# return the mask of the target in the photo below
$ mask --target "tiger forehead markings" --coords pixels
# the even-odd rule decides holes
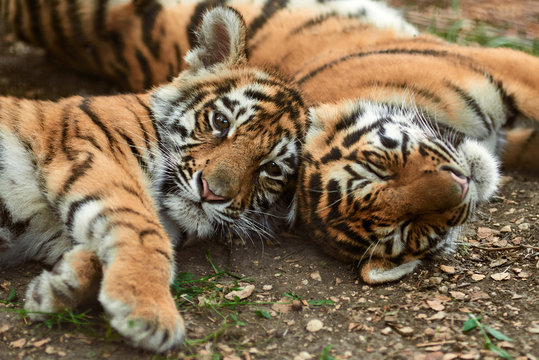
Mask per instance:
[[[219,74],[224,78],[216,84],[210,74],[203,82],[185,88],[165,86],[153,95],[152,102],[158,124],[163,130],[162,141],[169,148],[178,149],[178,153],[170,158],[162,169],[160,195],[169,216],[190,236],[208,236],[215,232],[215,226],[231,224],[235,220],[247,220],[242,217],[245,210],[261,213],[268,210],[269,204],[275,203],[297,169],[303,129],[301,122],[302,102],[297,92],[263,73]],[[175,105],[183,103],[189,104],[188,108]],[[184,206],[190,207],[187,215]],[[181,151],[181,162],[177,157]]]

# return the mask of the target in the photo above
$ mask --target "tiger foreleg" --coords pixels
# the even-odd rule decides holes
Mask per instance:
[[[156,351],[164,351],[177,344],[183,339],[184,331],[183,319],[178,313],[170,291],[169,285],[171,277],[171,254],[159,249],[158,245],[160,238],[158,233],[146,232],[142,237],[143,229],[139,234],[141,241],[147,246],[122,246],[118,243],[118,248],[108,261],[104,269],[104,276],[98,299],[111,317],[111,325],[120,333],[131,340],[134,346]],[[120,229],[118,235],[127,235],[133,229]]]
[[[67,309],[73,309],[80,304],[85,302],[96,301],[99,285],[102,275],[101,266],[96,255],[92,252],[80,245],[65,253],[51,271],[44,271],[30,283],[26,293],[26,300],[25,307],[32,319],[43,319],[47,317],[48,313],[58,312]]]
[[[376,284],[395,281],[412,272],[421,261],[419,260],[413,260],[397,265],[386,259],[371,259],[367,262],[360,264],[360,275],[363,281],[369,284]]]

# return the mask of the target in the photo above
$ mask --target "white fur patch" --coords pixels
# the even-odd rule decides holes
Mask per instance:
[[[368,277],[372,283],[380,283],[393,281],[397,280],[410,273],[414,270],[416,266],[422,262],[419,260],[415,260],[400,265],[389,270],[373,269],[368,272]]]

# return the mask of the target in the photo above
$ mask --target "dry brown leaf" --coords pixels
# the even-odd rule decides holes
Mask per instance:
[[[445,306],[438,300],[426,300],[427,303],[430,308],[436,311],[441,311],[445,309]]]
[[[493,261],[489,264],[489,267],[494,268],[494,267],[498,267],[504,265],[508,260],[504,258],[500,258]]]
[[[450,291],[451,296],[457,300],[464,300],[466,296],[463,292],[455,291]]]
[[[50,338],[47,338],[40,340],[33,343],[31,345],[37,348],[43,346],[43,345],[48,343],[52,340]]]
[[[232,301],[233,300],[237,297],[240,299],[244,299],[250,296],[253,292],[255,288],[255,286],[251,284],[243,286],[240,290],[238,290],[232,291],[225,295],[225,298]]]
[[[321,282],[322,280],[321,276],[319,271],[318,271],[311,273],[310,276],[313,280]]]
[[[493,235],[494,231],[491,229],[484,227],[479,227],[477,230],[477,238],[480,239],[485,239]]]
[[[22,338],[17,340],[16,340],[10,343],[10,346],[14,348],[22,348],[26,343],[26,339]]]
[[[282,297],[280,301],[272,305],[272,310],[273,310],[280,313],[286,314],[290,312],[293,308],[293,305],[290,299]]]
[[[491,278],[497,281],[501,281],[510,279],[510,277],[511,277],[509,273],[494,273],[496,274],[491,274]]]
[[[5,323],[0,326],[0,334],[1,334],[5,332],[11,328],[11,326],[7,323]]]
[[[470,295],[470,299],[471,301],[484,300],[489,299],[490,297],[486,292],[480,291],[475,291],[477,292],[472,292]]]
[[[434,315],[426,319],[429,320],[440,320],[444,319],[447,315],[448,314],[443,311],[439,311]]]
[[[445,272],[449,274],[455,274],[456,270],[455,267],[446,265],[441,265],[440,268],[443,272]]]
[[[474,274],[470,277],[475,281],[480,281],[484,279],[485,277],[485,275],[481,274]]]

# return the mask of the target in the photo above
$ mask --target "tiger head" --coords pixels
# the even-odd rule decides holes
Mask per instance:
[[[286,80],[275,73],[248,67],[246,52],[246,27],[240,15],[232,8],[218,7],[205,13],[198,34],[198,45],[186,55],[187,68],[171,83],[153,91],[151,106],[158,130],[162,159],[157,171],[157,190],[162,219],[170,234],[184,239],[203,238],[213,235],[235,233],[241,235],[246,232],[264,235],[268,230],[265,223],[271,217],[286,218],[295,212],[291,202],[297,171],[306,122],[306,114],[300,94]]]
[[[303,222],[328,252],[344,260],[368,260],[373,257],[391,259],[399,263],[421,258],[438,250],[447,249],[458,233],[458,229],[473,213],[477,203],[486,200],[495,192],[499,177],[497,160],[483,145],[440,123],[436,123],[426,115],[411,107],[363,101],[323,105],[310,112],[311,128],[307,131],[303,163],[299,175],[298,207]]]

